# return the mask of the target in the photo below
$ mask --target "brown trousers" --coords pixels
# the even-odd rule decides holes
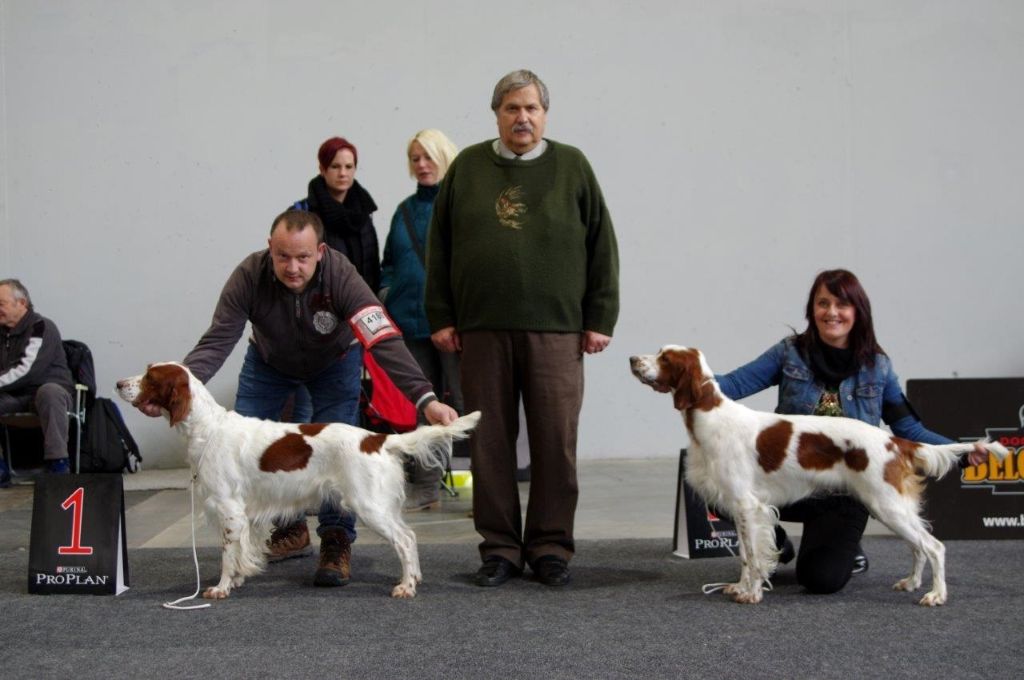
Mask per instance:
[[[583,363],[580,334],[515,331],[470,331],[462,334],[461,379],[466,412],[481,410],[482,418],[470,441],[473,482],[473,508],[475,528],[484,539],[479,547],[482,558],[501,556],[519,566],[550,554],[569,561],[574,553],[573,528],[578,495],[576,460],[577,431],[583,393]],[[520,398],[524,409],[530,450],[531,482],[524,530],[516,473],[516,440],[518,435]]]

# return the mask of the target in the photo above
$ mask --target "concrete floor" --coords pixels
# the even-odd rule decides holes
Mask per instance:
[[[586,460],[579,462],[580,493],[575,530],[578,539],[665,538],[667,550],[671,550],[675,524],[678,471],[678,461],[673,458],[647,459]],[[124,477],[126,491],[156,490],[127,508],[126,519],[129,548],[186,547],[191,545],[191,520],[187,469],[145,471]],[[480,537],[474,530],[471,516],[472,492],[470,487],[457,487],[455,497],[442,493],[442,510],[404,514],[422,543],[478,544]],[[199,515],[196,524],[197,543],[201,546],[219,546],[219,539]],[[380,543],[381,539],[370,530],[360,531],[359,542]],[[889,531],[871,519],[867,534],[885,534]],[[801,526],[783,523],[790,535],[799,536]],[[520,489],[525,509],[529,483],[520,483]],[[308,519],[311,530],[316,526],[314,515]]]
[[[667,552],[672,550],[676,511],[678,461],[673,458],[650,459],[586,460],[579,462],[580,495],[576,519],[576,539],[664,538]],[[129,548],[191,547],[192,543],[192,522],[188,469],[164,469],[124,475],[126,495],[126,531]],[[422,543],[435,543],[476,545],[480,539],[474,530],[471,515],[471,487],[456,487],[457,496],[442,495],[442,508],[437,511],[406,513],[405,517]],[[18,484],[0,492],[0,513],[4,514],[11,543],[27,544],[32,497],[32,484]],[[195,519],[196,543],[202,547],[217,546],[221,543],[216,531],[207,526],[200,510]],[[359,538],[360,543],[381,543],[382,539],[365,527]],[[889,534],[888,530],[870,519],[867,534]],[[799,536],[801,526],[783,523],[790,535]],[[520,488],[524,509],[530,484],[521,482]],[[465,466],[465,459],[455,459],[456,467]],[[310,530],[315,529],[316,519],[309,517]]]
[[[576,520],[576,538],[581,539],[624,538],[665,538],[670,544],[674,526],[678,462],[670,459],[582,461],[579,466],[580,497]],[[190,498],[187,469],[145,471],[124,477],[127,496],[145,496],[129,506],[125,514],[129,548],[186,547],[191,545]],[[468,487],[456,487],[457,497],[442,492],[442,508],[438,511],[406,513],[405,517],[422,543],[451,543],[475,545],[479,540],[471,519],[472,490]],[[219,546],[219,538],[199,516],[196,523],[197,544],[201,546]],[[370,530],[360,532],[359,542],[378,543],[382,540]],[[529,487],[528,483],[520,483],[524,509]],[[314,515],[308,519],[311,530],[316,526]]]

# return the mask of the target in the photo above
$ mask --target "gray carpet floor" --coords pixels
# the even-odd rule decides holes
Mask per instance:
[[[12,678],[324,678],[1020,678],[1024,652],[1024,583],[1020,576],[1022,544],[1014,541],[947,543],[950,603],[938,609],[919,607],[916,596],[889,589],[910,568],[909,549],[895,538],[866,538],[872,568],[834,596],[809,596],[795,584],[792,565],[780,569],[774,589],[759,606],[738,605],[719,594],[701,595],[702,584],[736,578],[739,564],[732,558],[690,561],[672,557],[668,540],[580,542],[570,587],[550,589],[524,576],[498,589],[478,589],[469,580],[477,565],[474,548],[464,545],[423,545],[421,551],[425,581],[414,601],[397,601],[387,597],[400,569],[397,558],[386,545],[357,545],[353,559],[353,582],[343,589],[312,588],[313,557],[277,564],[210,609],[189,612],[165,610],[160,603],[191,594],[196,589],[190,549],[142,549],[129,552],[131,590],[120,596],[27,595],[27,550],[6,545],[0,553],[0,603],[5,631],[0,676]],[[219,554],[204,548],[199,556],[204,587],[217,579]]]

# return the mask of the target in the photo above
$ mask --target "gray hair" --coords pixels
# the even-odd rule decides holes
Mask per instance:
[[[508,73],[496,84],[492,97],[491,107],[492,111],[497,112],[505,96],[511,92],[532,85],[536,86],[540,97],[541,105],[546,113],[549,108],[549,95],[547,87],[539,77],[531,71],[525,69],[521,69]]]
[[[0,280],[0,286],[8,286],[11,290],[12,297],[16,300],[24,300],[28,309],[32,310],[33,308],[29,293],[26,287],[18,279],[11,278]]]

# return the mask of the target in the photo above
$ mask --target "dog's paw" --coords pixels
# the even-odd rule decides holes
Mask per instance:
[[[732,595],[733,601],[743,604],[757,604],[761,602],[763,598],[763,594],[760,592],[739,591]]]
[[[731,583],[733,584],[728,584],[722,588],[722,592],[726,595],[732,597],[736,595],[741,592],[740,583]]]
[[[919,605],[932,607],[944,605],[947,599],[945,594],[934,591],[930,591],[919,601]]]
[[[920,586],[920,581],[911,576],[902,579],[894,584],[892,589],[899,591],[913,592],[915,590]]]
[[[415,586],[416,585],[402,582],[395,586],[391,593],[391,598],[408,599],[413,598],[416,594]]]
[[[204,599],[226,599],[229,595],[229,591],[218,587],[210,587],[205,590],[202,595]]]

